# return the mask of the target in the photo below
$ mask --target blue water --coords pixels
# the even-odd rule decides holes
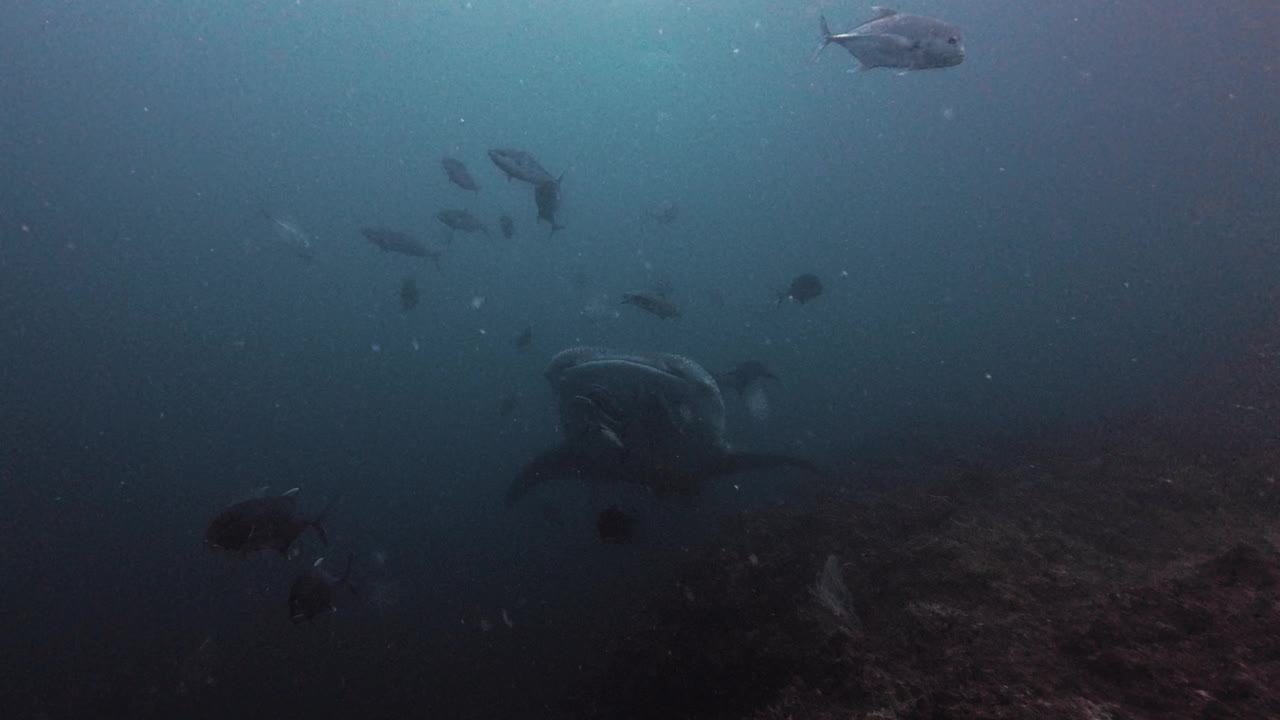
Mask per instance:
[[[247,709],[484,717],[561,699],[555,682],[592,655],[587,626],[686,548],[706,543],[723,517],[804,492],[785,474],[665,503],[626,496],[644,520],[637,543],[617,549],[594,540],[593,513],[617,496],[565,483],[508,512],[500,498],[515,471],[558,437],[542,369],[553,352],[577,344],[684,353],[717,372],[747,358],[765,361],[780,377],[763,423],[729,397],[730,435],[737,445],[802,455],[842,473],[862,448],[897,432],[1011,435],[1125,412],[1152,402],[1206,360],[1229,352],[1266,309],[1257,300],[1274,287],[1279,103],[1275,3],[919,1],[900,10],[942,17],[965,28],[967,59],[957,68],[900,75],[886,69],[858,74],[849,53],[832,46],[811,64],[820,11],[840,30],[871,17],[866,7],[822,2],[358,2],[233,3],[18,0],[0,18],[0,501],[6,549],[1,555],[4,691],[28,717],[224,716]],[[308,512],[337,495],[328,550],[306,537],[300,558],[224,558],[201,546],[209,516],[265,485],[269,494],[297,486]],[[293,628],[282,605],[292,575],[323,553],[355,553],[366,591],[321,623]],[[529,185],[504,180],[485,152],[504,145],[527,149],[563,181],[562,232],[538,223]],[[376,250],[358,232],[370,224],[401,229],[444,251],[439,267]],[[617,300],[668,283],[683,317],[663,321]],[[453,207],[474,211],[496,235],[449,237],[434,213]],[[776,305],[776,293],[800,272],[818,273],[826,292],[813,303]],[[287,252],[263,211],[304,228],[316,250],[310,264]],[[461,158],[483,188],[475,195],[448,184],[438,161]],[[397,291],[404,276],[416,277],[423,303],[401,313]],[[677,222],[659,227],[649,213],[668,199],[681,208]],[[500,213],[516,219],[514,240],[495,233]],[[535,343],[522,353],[512,340],[528,325]],[[508,392],[520,397],[509,417],[497,411]],[[548,522],[538,509],[549,502],[564,523]]]

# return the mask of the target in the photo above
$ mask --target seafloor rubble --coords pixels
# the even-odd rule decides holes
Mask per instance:
[[[1280,353],[1261,341],[1236,360],[1206,371],[1191,393],[1170,393],[1162,404],[1137,416],[997,446],[962,443],[926,454],[879,452],[852,470],[856,482],[834,483],[804,506],[782,506],[741,516],[724,529],[718,542],[680,568],[678,577],[642,600],[620,619],[607,648],[611,659],[577,696],[578,712],[601,717],[695,718],[1280,718]],[[832,555],[848,597],[819,577]]]

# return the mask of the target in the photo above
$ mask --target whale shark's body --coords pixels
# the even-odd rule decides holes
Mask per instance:
[[[507,503],[512,505],[541,483],[557,477],[580,477],[596,480],[614,480],[643,485],[657,492],[691,492],[707,478],[741,471],[792,466],[815,471],[809,462],[784,455],[732,451],[725,437],[725,411],[723,399],[715,380],[704,368],[686,357],[663,353],[631,354],[596,348],[580,347],[563,351],[554,357],[545,374],[556,396],[563,442],[540,455],[523,468],[508,490]]]

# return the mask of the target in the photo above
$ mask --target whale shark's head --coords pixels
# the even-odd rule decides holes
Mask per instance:
[[[725,439],[725,409],[721,392],[711,374],[687,357],[665,353],[633,354],[579,346],[557,353],[544,373],[556,396],[563,443],[543,452],[523,467],[506,492],[508,507],[550,478],[568,476],[628,482],[646,486],[658,493],[694,491],[707,478],[751,470],[792,467],[815,471],[811,463],[787,455],[733,452]]]
[[[625,450],[631,464],[692,467],[727,451],[724,402],[712,375],[692,360],[675,354],[631,354],[602,349],[579,347],[556,354],[545,374],[557,396],[561,429],[567,441],[575,443],[582,452]]]

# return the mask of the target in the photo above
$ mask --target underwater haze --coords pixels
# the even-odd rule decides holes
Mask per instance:
[[[827,0],[298,2],[17,0],[0,21],[0,491],[4,534],[0,695],[16,717],[593,717],[575,683],[599,664],[624,606],[665,582],[676,560],[713,542],[728,517],[774,505],[814,503],[814,485],[858,487],[861,455],[901,439],[1024,438],[1157,406],[1204,364],[1233,353],[1273,311],[1280,219],[1279,7],[1273,2],[917,0],[896,10],[944,19],[964,29],[964,63],[940,70],[865,69],[838,44],[814,58],[821,14],[838,33],[875,17],[868,6]],[[554,396],[543,373],[555,352],[581,345],[686,355],[717,375],[748,359],[768,365],[767,402],[722,388],[733,446],[802,457],[824,469],[820,480],[785,469],[711,480],[695,494],[672,497],[610,484],[551,482],[511,509],[502,498],[522,465],[560,440]],[[234,503],[294,489],[302,516],[323,515],[328,543],[305,531],[289,551],[239,557],[205,546],[209,519]],[[291,581],[320,557],[337,573],[352,556],[351,590],[336,588],[334,613],[295,625],[286,610]],[[560,182],[559,231],[539,219],[531,184],[507,178],[487,155],[495,147],[527,150]],[[632,543],[600,542],[596,513],[618,504],[637,520]],[[382,251],[361,232],[386,227],[416,237],[435,258]],[[679,317],[662,318],[621,300],[640,291],[678,305]],[[436,215],[465,208],[489,233],[450,231]],[[474,193],[449,183],[440,159],[462,160],[480,188]],[[801,273],[818,275],[823,294],[802,304],[786,294]],[[401,295],[408,278],[421,296],[414,308]],[[502,214],[514,220],[514,238],[498,232]]]

